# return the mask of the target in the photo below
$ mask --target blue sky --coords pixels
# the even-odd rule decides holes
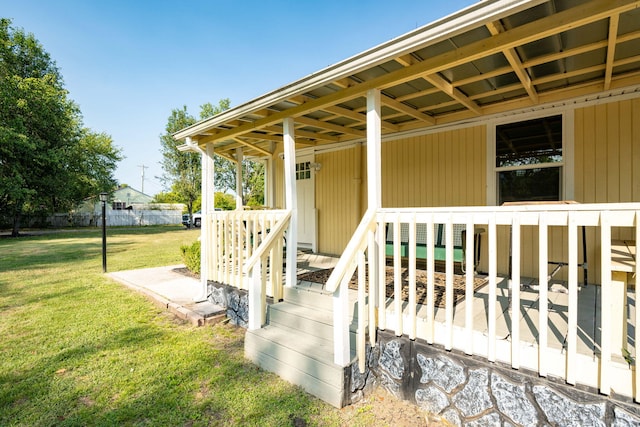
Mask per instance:
[[[158,177],[162,175],[159,137],[162,133],[172,109],[186,105],[190,113],[197,117],[202,104],[229,98],[233,107],[456,11],[474,3],[470,0],[356,0],[194,1],[159,1],[153,2],[130,0],[93,1],[89,0],[0,0],[0,16],[11,18],[14,25],[34,34],[60,68],[71,98],[80,105],[85,125],[96,131],[109,133],[126,158],[120,163],[115,175],[119,182],[142,189],[141,165],[145,166],[144,192],[153,195],[164,189]]]

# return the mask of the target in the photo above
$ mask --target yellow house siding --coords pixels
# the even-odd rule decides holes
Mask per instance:
[[[575,188],[576,200],[582,203],[601,203],[634,202],[640,201],[640,99],[634,99],[589,106],[575,109]],[[589,227],[587,231],[589,270],[590,281],[600,282],[600,262],[599,258],[600,236],[596,229]],[[614,229],[611,237],[630,239],[634,237],[631,229]]]
[[[316,206],[318,213],[318,228],[319,236],[318,249],[320,253],[335,254],[341,254],[350,239],[358,224],[363,213],[361,204],[362,200],[360,192],[366,190],[366,183],[361,179],[360,172],[363,161],[357,157],[363,154],[362,146],[358,145],[352,148],[324,153],[316,153],[315,160],[323,166],[316,174]]]
[[[387,142],[382,145],[382,202],[384,207],[426,207],[449,206],[477,206],[486,204],[486,132],[484,126],[476,126]]]
[[[275,151],[272,156],[272,160],[274,164],[274,185],[273,187],[275,191],[274,198],[274,208],[279,209],[284,209],[286,204],[285,197],[285,186],[284,165],[284,161],[280,158],[280,154],[283,153],[283,144],[278,144]]]
[[[640,98],[585,107],[577,109],[575,114],[576,196],[577,200],[583,203],[640,202]]]

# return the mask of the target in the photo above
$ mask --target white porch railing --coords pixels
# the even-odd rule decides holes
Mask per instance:
[[[640,379],[622,357],[628,350],[627,359],[635,359],[637,344],[640,339],[640,310],[636,310],[632,318],[623,318],[627,305],[626,275],[624,287],[611,278],[616,267],[612,264],[611,249],[612,228],[629,227],[621,232],[631,235],[630,240],[640,241],[640,203],[621,204],[556,204],[501,207],[386,209],[366,213],[328,281],[326,288],[334,293],[334,363],[344,366],[350,364],[348,284],[357,268],[358,318],[356,353],[359,361],[360,371],[364,370],[366,335],[374,346],[377,329],[393,328],[398,336],[406,333],[410,339],[421,338],[430,343],[484,357],[492,362],[505,362],[515,369],[525,368],[535,370],[542,376],[560,376],[569,384],[580,383],[598,388],[602,394],[609,395],[612,391],[638,399],[640,392]],[[488,273],[488,293],[486,297],[486,334],[479,339],[473,330],[478,313],[474,313],[473,268],[466,268],[465,282],[464,325],[454,325],[454,297],[453,224],[464,224],[468,231],[479,225],[486,230],[485,262]],[[599,339],[594,333],[600,351],[586,357],[578,353],[578,270],[579,236],[578,229],[583,226],[588,227],[600,238],[590,244],[599,255],[600,269],[600,305],[601,315]],[[548,288],[550,227],[560,227],[566,239],[561,243],[566,247],[568,299],[565,348],[561,350],[548,346],[549,323]],[[520,287],[523,243],[537,245],[539,300],[536,344],[526,343],[520,339],[522,302]],[[496,330],[498,315],[498,267],[498,229],[501,225],[510,229],[508,244],[511,250],[511,277],[509,282],[509,340],[499,337]],[[445,289],[444,317],[439,322],[435,320],[434,289],[434,224],[443,224],[446,236]],[[427,279],[426,302],[421,305],[416,304],[416,224],[423,224],[426,231],[426,271]],[[393,257],[394,286],[391,306],[387,308],[385,246],[387,225],[394,228]],[[408,296],[403,301],[401,285],[400,223],[408,223]],[[473,265],[474,233],[466,233],[465,250],[467,267]],[[523,226],[533,226],[537,229],[532,242],[522,242],[521,231]],[[627,336],[627,322],[636,326],[633,336]],[[417,328],[417,309],[421,309],[421,327]],[[634,258],[629,271],[637,272]],[[587,378],[583,373],[585,368],[591,371]]]
[[[208,273],[210,279],[242,289],[249,290],[248,274],[260,260],[263,267],[262,271],[263,296],[270,296],[277,300],[282,298],[284,234],[288,226],[290,217],[290,211],[282,210],[263,210],[257,211],[245,210],[216,212],[209,216],[209,225],[206,229],[209,234],[207,241],[211,242],[209,247],[211,251]]]

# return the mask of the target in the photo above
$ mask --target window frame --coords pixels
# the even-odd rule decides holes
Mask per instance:
[[[487,206],[497,206],[499,201],[499,173],[508,171],[538,169],[556,167],[560,168],[559,196],[561,201],[574,200],[574,109],[551,109],[533,113],[521,114],[489,121],[486,126],[487,138]],[[562,124],[562,161],[546,163],[498,167],[496,159],[496,130],[501,125],[517,123],[552,116],[561,116]]]

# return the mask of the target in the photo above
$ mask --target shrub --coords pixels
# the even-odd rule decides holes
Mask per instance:
[[[192,272],[196,274],[200,274],[200,267],[201,263],[200,254],[201,246],[200,241],[196,241],[190,245],[183,245],[179,248],[182,254],[183,261],[187,268]]]

